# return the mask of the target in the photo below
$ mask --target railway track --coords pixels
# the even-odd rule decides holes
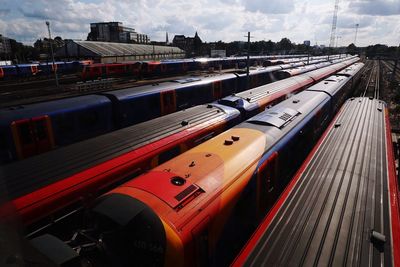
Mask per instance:
[[[394,63],[390,61],[382,61],[383,65],[386,69],[392,73],[393,73],[394,65]],[[395,80],[399,81],[400,83],[400,69],[399,71],[400,66],[397,66],[396,71],[393,75],[394,75]]]
[[[372,64],[366,85],[364,90],[360,96],[363,97],[371,97],[377,99],[381,98],[380,97],[380,65],[379,61],[374,60]]]

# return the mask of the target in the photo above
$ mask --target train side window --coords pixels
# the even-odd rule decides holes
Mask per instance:
[[[38,139],[39,140],[43,140],[47,138],[47,127],[44,120],[38,120],[40,121],[36,121],[36,135]]]
[[[30,144],[34,142],[31,130],[30,124],[28,123],[22,123],[17,126],[19,131],[22,144]]]
[[[159,155],[158,160],[158,164],[161,164],[175,157],[180,154],[180,146],[178,145],[179,146],[175,146],[164,152]]]

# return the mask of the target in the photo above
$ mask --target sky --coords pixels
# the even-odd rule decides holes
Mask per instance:
[[[112,21],[121,21],[123,25],[135,28],[138,32],[148,34],[151,40],[164,41],[168,31],[170,42],[175,34],[182,34],[193,37],[196,30],[203,41],[210,42],[221,40],[225,42],[246,40],[245,35],[250,31],[254,41],[271,40],[276,42],[285,37],[296,43],[301,43],[305,40],[310,40],[312,44],[329,45],[333,12],[334,0],[189,0],[28,0],[0,0],[0,34],[17,40],[26,44],[31,44],[37,39],[47,36],[46,20],[50,21],[53,37],[60,36],[64,39],[78,39],[85,40],[89,31],[91,22]],[[359,24],[356,46],[365,46],[379,43],[392,46],[400,44],[400,0],[340,0],[337,25],[337,42],[339,46],[346,46],[355,41],[355,24]]]

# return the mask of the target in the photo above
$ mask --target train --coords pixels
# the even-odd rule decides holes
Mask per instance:
[[[400,222],[399,189],[396,174],[390,125],[387,106],[382,100],[358,97],[348,100],[311,152],[279,199],[254,233],[233,263],[232,267],[247,266],[400,266]]]
[[[351,71],[340,72],[249,119],[236,126],[108,192],[97,199],[90,209],[87,225],[81,224],[73,233],[67,244],[80,249],[76,251],[62,243],[53,242],[54,246],[50,249],[46,240],[58,239],[51,233],[32,238],[32,244],[50,258],[55,258],[58,249],[71,256],[68,260],[83,259],[95,266],[130,266],[134,265],[163,266],[225,266],[230,263],[286,186],[313,146],[334,116],[345,96],[350,96],[353,82],[359,69]]]
[[[147,85],[112,91],[106,91],[100,93],[12,107],[0,109],[0,162],[5,163],[39,154],[57,147],[66,145],[161,116],[196,105],[214,101],[226,96],[265,84],[275,80],[274,71],[302,66],[303,62],[294,63],[261,68],[252,69],[249,74],[249,83],[245,73],[231,73],[212,75],[200,77],[188,77],[158,84]],[[347,60],[356,60],[356,56],[342,59],[333,60],[330,64],[338,63]]]
[[[205,70],[211,68],[220,69],[243,68],[247,62],[245,57],[233,57],[229,58],[210,58],[188,59],[153,61],[142,61],[115,63],[96,63],[92,60],[68,61],[57,61],[53,64],[52,62],[9,65],[0,66],[0,81],[14,80],[31,78],[48,77],[55,72],[61,75],[68,74],[75,74],[83,81],[129,76],[137,79],[171,75],[183,74],[189,71]],[[272,56],[252,56],[250,59],[250,65],[257,63],[264,66],[268,66],[296,62],[304,60],[326,59],[326,56],[314,57],[305,57],[289,58],[282,56],[279,60]],[[331,59],[341,58],[343,55],[332,55]]]
[[[211,69],[215,70],[230,69],[240,69],[245,67],[247,63],[247,57],[233,57],[229,58],[206,58],[188,59],[172,60],[154,61],[132,62],[101,64],[84,65],[81,75],[83,81],[101,78],[108,78],[126,76],[132,76],[140,79],[165,76],[170,75],[179,75],[184,74],[190,71],[207,70]],[[328,56],[287,58],[276,59],[270,56],[252,56],[249,60],[250,66],[257,65],[266,67],[269,66],[286,64],[306,61],[327,60]],[[342,57],[341,55],[335,55],[330,57],[330,60],[334,60]]]
[[[10,80],[25,79],[43,77],[47,77],[51,75],[55,72],[62,74],[74,74],[78,72],[87,65],[92,64],[93,61],[89,60],[85,60],[81,61],[57,61],[53,64],[54,63],[37,63],[21,64],[0,66],[0,81],[5,80]]]
[[[11,164],[7,164],[3,168],[4,174],[3,178],[8,191],[8,195],[25,225],[45,225],[50,216],[54,218],[53,214],[68,210],[78,202],[83,203],[111,187],[124,181],[126,177],[133,178],[154,167],[213,137],[255,114],[262,111],[267,105],[271,106],[312,85],[344,67],[342,62],[322,69],[255,88],[247,91],[247,95],[258,95],[261,91],[270,92],[257,99],[253,109],[240,109],[240,107],[220,104],[221,101],[197,106],[132,126],[121,129],[108,134],[80,142]],[[346,68],[342,72],[355,72],[363,67],[363,63],[356,63]],[[353,80],[359,80],[354,74]],[[357,84],[352,84],[352,89]]]

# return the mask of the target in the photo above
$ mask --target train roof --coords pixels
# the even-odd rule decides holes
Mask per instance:
[[[349,66],[336,74],[339,75],[352,76],[358,72],[363,68],[365,64],[361,62],[357,62],[350,66]]]
[[[14,65],[0,65],[0,68],[7,69],[5,68],[11,69],[9,68],[13,68],[13,69],[17,67]]]
[[[382,101],[365,98],[356,98],[348,101],[284,192],[271,211],[237,258],[233,266],[391,266],[399,263],[398,222],[397,187],[392,185],[396,183],[391,147],[390,127],[385,119],[386,108]]]
[[[119,130],[54,150],[3,166],[3,178],[1,181],[6,183],[6,187],[10,198],[14,199],[75,174],[122,155],[137,148],[184,130],[194,128],[199,125],[209,122],[227,119],[239,115],[238,111],[232,108],[214,105],[202,105],[194,107]],[[134,158],[142,157],[145,154],[137,154]],[[82,179],[89,179],[89,173],[88,175]],[[113,169],[117,166],[113,164]]]
[[[141,95],[150,94],[158,92],[165,90],[172,90],[182,88],[189,86],[194,86],[192,85],[199,84],[210,83],[214,81],[235,78],[237,75],[227,73],[229,74],[221,74],[205,77],[206,76],[200,77],[187,77],[180,79],[159,83],[148,85],[140,86],[118,90],[104,92],[101,94],[113,95],[119,99],[129,98],[134,97]]]
[[[310,80],[310,78],[306,76],[295,76],[297,77],[293,77],[268,84],[261,86],[235,94],[235,97],[239,97],[243,99],[244,99],[250,103],[256,102],[261,99],[267,97],[265,96],[271,95],[277,92],[281,91],[286,88],[290,88],[291,87]]]
[[[26,64],[18,64],[15,66],[22,67],[26,67],[37,66],[40,64],[36,63],[30,63]]]
[[[324,92],[330,95],[331,96],[335,95],[340,88],[341,88],[343,84],[347,82],[349,78],[345,76],[333,75],[328,77],[319,83],[316,84],[307,89],[307,91],[317,91]]]
[[[198,84],[203,84],[221,80],[234,78],[238,76],[245,76],[245,73],[225,73],[221,74],[206,76],[199,76],[187,77],[180,79],[159,83],[148,85],[140,86],[118,90],[104,92],[101,94],[113,95],[119,99],[132,98],[141,95],[154,93],[165,90],[171,90],[175,89],[184,88],[188,86],[192,86]],[[264,72],[272,72],[283,68],[280,66],[268,66],[270,67],[255,68],[250,70],[250,75],[257,73]]]

